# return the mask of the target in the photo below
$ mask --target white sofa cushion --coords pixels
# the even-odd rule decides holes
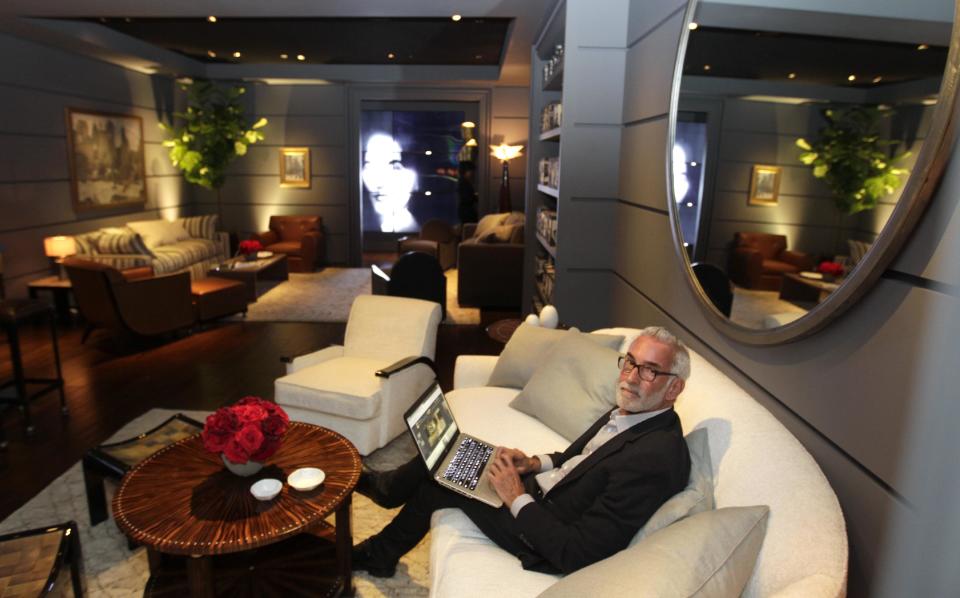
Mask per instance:
[[[381,391],[381,379],[374,376],[372,372],[391,364],[389,360],[354,357],[340,357],[304,368],[275,380],[277,403],[362,420],[370,419],[380,413]]]
[[[163,245],[170,245],[190,238],[189,234],[179,222],[172,222],[162,219],[157,220],[137,221],[127,223],[128,227],[141,236],[145,244],[150,250]]]
[[[602,596],[610,598],[631,598],[636,596],[671,597],[725,598],[739,596],[751,575],[762,544],[769,510],[766,506],[736,507],[704,512],[678,522],[651,535],[638,544],[567,576],[541,594],[539,598],[579,598],[587,596]]]
[[[569,443],[565,438],[536,419],[512,408],[508,405],[519,392],[514,389],[495,387],[485,387],[451,391],[446,396],[460,429],[464,432],[495,445],[521,449],[529,455],[549,453],[566,449]]]

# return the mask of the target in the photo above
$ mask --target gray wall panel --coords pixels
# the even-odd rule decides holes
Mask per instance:
[[[607,242],[587,244],[580,242],[579,238],[608,239],[614,228],[613,222],[617,209],[617,200],[589,199],[581,199],[573,197],[564,207],[560,216],[561,222],[574,224],[574,226],[558,226],[559,239],[558,244],[558,259],[564,270],[583,268],[606,268],[613,259],[613,244]]]
[[[620,152],[621,160],[629,160],[630,168],[620,168],[619,195],[624,200],[658,209],[667,209],[665,142],[668,123],[666,117],[640,124],[625,126],[622,135]]]
[[[627,25],[628,19],[624,18],[610,18],[614,15],[622,15],[626,17],[629,11],[629,0],[593,0],[589,2],[568,1],[566,5],[566,46],[621,47],[626,45]]]
[[[619,165],[613,154],[620,144],[621,127],[617,126],[570,126],[564,125],[564,143],[562,151],[560,189],[564,197],[601,197],[612,198],[617,196],[618,189]]]
[[[780,193],[788,195],[801,195],[811,197],[828,198],[831,202],[832,209],[833,196],[826,184],[812,176],[810,167],[802,166],[783,165],[781,174]],[[723,155],[721,164],[718,169],[715,187],[717,191],[741,191],[745,202],[749,190],[754,162],[745,161],[741,162],[728,160]]]
[[[277,204],[328,205],[347,205],[346,180],[341,177],[311,177],[311,189],[295,188],[280,188],[278,178],[274,176],[233,175],[227,178],[222,190],[222,196],[225,203],[241,204],[246,203],[262,205]],[[194,197],[199,203],[216,203],[216,193],[195,186]]]
[[[277,115],[268,118],[268,123],[262,130],[265,136],[265,142],[271,145],[301,146],[324,145],[342,147],[346,145],[346,119],[342,116],[287,116]]]
[[[0,135],[0,148],[4,148],[0,155],[0,181],[15,181],[67,180],[69,176],[68,157],[65,138],[31,136],[27,135]]]
[[[610,89],[622,86],[625,61],[625,55],[622,48],[585,48],[565,58],[564,71],[565,87],[575,86],[577,92],[564,94],[563,113],[565,124],[621,124],[620,116],[623,109],[623,94],[609,93]]]
[[[641,5],[635,2],[630,3],[627,44],[629,46],[634,44],[662,21],[676,11],[681,11],[687,3],[676,0],[648,0]]]
[[[530,91],[528,87],[501,87],[495,86],[492,90],[492,109],[494,118],[504,117],[516,118],[527,120],[529,115],[530,103]]]
[[[765,133],[777,130],[780,134],[804,137],[817,130],[826,123],[819,114],[819,108],[806,105],[792,105],[732,99],[728,99],[724,102],[723,125],[724,130]]]
[[[280,146],[272,145],[261,145],[257,144],[249,147],[247,154],[231,163],[228,169],[229,177],[236,174],[263,175],[272,175],[276,177],[277,184],[279,184],[279,166]],[[325,175],[346,176],[346,156],[344,148],[336,146],[308,146],[310,151],[311,165],[311,172],[312,176]]]
[[[251,109],[257,117],[304,115],[312,116],[329,115],[345,115],[346,91],[345,85],[254,85],[248,92],[252,97]]]
[[[781,195],[777,206],[764,206],[748,205],[742,194],[729,192],[720,192],[715,194],[714,203],[715,212],[721,214],[724,220],[743,221],[746,226],[753,223],[789,224],[801,222],[807,227],[828,227],[835,228],[842,225],[844,218],[834,207],[833,200],[799,195]]]
[[[683,18],[682,12],[678,12],[665,23],[628,50],[626,61],[626,73],[623,118],[624,122],[631,122],[667,113],[669,108],[670,85],[675,61],[676,47]]]

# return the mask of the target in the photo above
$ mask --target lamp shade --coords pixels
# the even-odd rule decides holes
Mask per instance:
[[[519,156],[523,147],[522,145],[512,146],[502,143],[501,144],[492,148],[491,154],[502,161],[508,161]]]
[[[45,255],[49,257],[61,258],[76,254],[76,244],[75,239],[71,236],[54,236],[44,238],[44,245]]]

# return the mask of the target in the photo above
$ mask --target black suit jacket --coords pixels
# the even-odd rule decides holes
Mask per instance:
[[[636,533],[664,502],[687,486],[690,469],[690,461],[679,418],[672,409],[636,425],[614,437],[581,462],[544,496],[534,491],[536,501],[522,508],[516,520],[522,541],[532,550],[519,555],[524,568],[547,572],[571,572],[607,557],[625,548]],[[554,466],[559,467],[567,460],[582,453],[584,447],[610,418],[607,412],[564,452],[551,455]],[[524,481],[528,490],[537,487],[531,473]]]

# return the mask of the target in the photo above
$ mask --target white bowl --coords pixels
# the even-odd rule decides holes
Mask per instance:
[[[309,491],[314,489],[323,482],[325,478],[325,474],[321,469],[312,467],[308,467],[295,470],[287,477],[287,483],[292,487],[300,491]]]
[[[268,258],[274,256],[273,252],[269,251],[258,251],[257,254],[257,258],[262,259]]]
[[[273,499],[281,492],[283,484],[280,480],[267,478],[261,480],[251,485],[250,490],[251,494],[258,500],[263,501],[268,501]]]

